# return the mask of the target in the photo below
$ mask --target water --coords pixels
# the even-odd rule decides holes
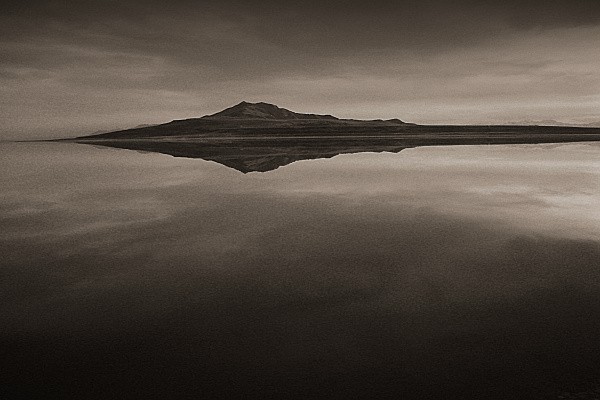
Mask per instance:
[[[590,397],[600,386],[600,144],[435,147],[408,149],[396,154],[364,153],[297,162],[270,172],[244,174],[213,162],[74,144],[3,144],[0,148],[0,366],[0,394],[5,398],[250,398],[374,398],[392,394],[399,398],[556,398],[582,392]]]

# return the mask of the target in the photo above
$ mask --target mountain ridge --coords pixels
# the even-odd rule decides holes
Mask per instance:
[[[229,118],[264,119],[291,120],[305,119],[328,120],[338,120],[340,119],[331,115],[297,113],[284,108],[279,107],[273,104],[263,102],[253,103],[243,101],[239,103],[214,114],[208,115],[200,118],[206,119]]]
[[[268,103],[249,103],[244,101],[217,113],[197,118],[176,120],[162,124],[84,136],[70,139],[59,139],[82,142],[131,141],[156,143],[137,143],[134,147],[151,148],[156,152],[157,148],[173,150],[177,146],[176,154],[197,154],[197,150],[217,141],[231,152],[234,141],[265,141],[266,147],[296,147],[311,142],[313,147],[330,148],[336,142],[335,151],[347,140],[352,140],[352,146],[343,145],[342,148],[354,147],[360,141],[364,147],[376,145],[412,147],[426,145],[539,143],[599,140],[600,130],[596,128],[581,127],[474,125],[455,126],[451,125],[419,125],[405,122],[399,119],[370,120],[341,119],[330,115],[297,113]]]
[[[166,137],[204,137],[253,136],[266,134],[295,135],[301,134],[320,135],[333,135],[372,132],[396,132],[404,127],[415,125],[396,118],[387,120],[366,120],[342,119],[326,114],[308,114],[298,113],[265,102],[253,103],[243,101],[235,105],[216,113],[200,117],[176,120],[161,124],[82,136],[75,138],[79,140],[96,139],[136,139]]]

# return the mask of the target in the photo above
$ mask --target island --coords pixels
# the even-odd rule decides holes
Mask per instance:
[[[407,148],[422,146],[560,143],[565,142],[600,141],[600,128],[580,127],[508,125],[420,125],[403,121],[399,119],[373,120],[341,119],[331,115],[298,113],[263,102],[255,103],[243,102],[215,114],[160,124],[60,140],[141,151],[162,153],[177,157],[196,158],[213,161],[245,173],[270,171],[299,160],[329,158],[340,154],[364,152],[398,152]]]

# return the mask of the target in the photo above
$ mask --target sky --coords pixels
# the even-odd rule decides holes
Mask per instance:
[[[202,1],[100,1],[32,0],[28,2],[4,0],[0,15],[0,140],[65,137],[207,115],[243,101],[267,102],[299,112],[332,114],[344,118],[399,118],[408,122],[438,124],[487,124],[551,120],[579,125],[600,122],[600,0],[522,0],[316,1],[246,1],[236,0]]]

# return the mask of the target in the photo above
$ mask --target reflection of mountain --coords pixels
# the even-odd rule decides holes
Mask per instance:
[[[104,140],[100,141],[85,141],[91,144],[119,148],[168,154],[176,157],[197,158],[216,162],[244,173],[253,172],[267,172],[296,161],[325,158],[330,158],[340,154],[367,152],[398,152],[407,147],[382,143],[367,144],[332,141],[328,144],[321,141],[306,141],[302,145],[288,146],[284,143],[279,145],[270,140],[260,141],[238,141],[235,145],[231,141],[221,142],[195,142],[177,141],[121,140],[115,141]]]

